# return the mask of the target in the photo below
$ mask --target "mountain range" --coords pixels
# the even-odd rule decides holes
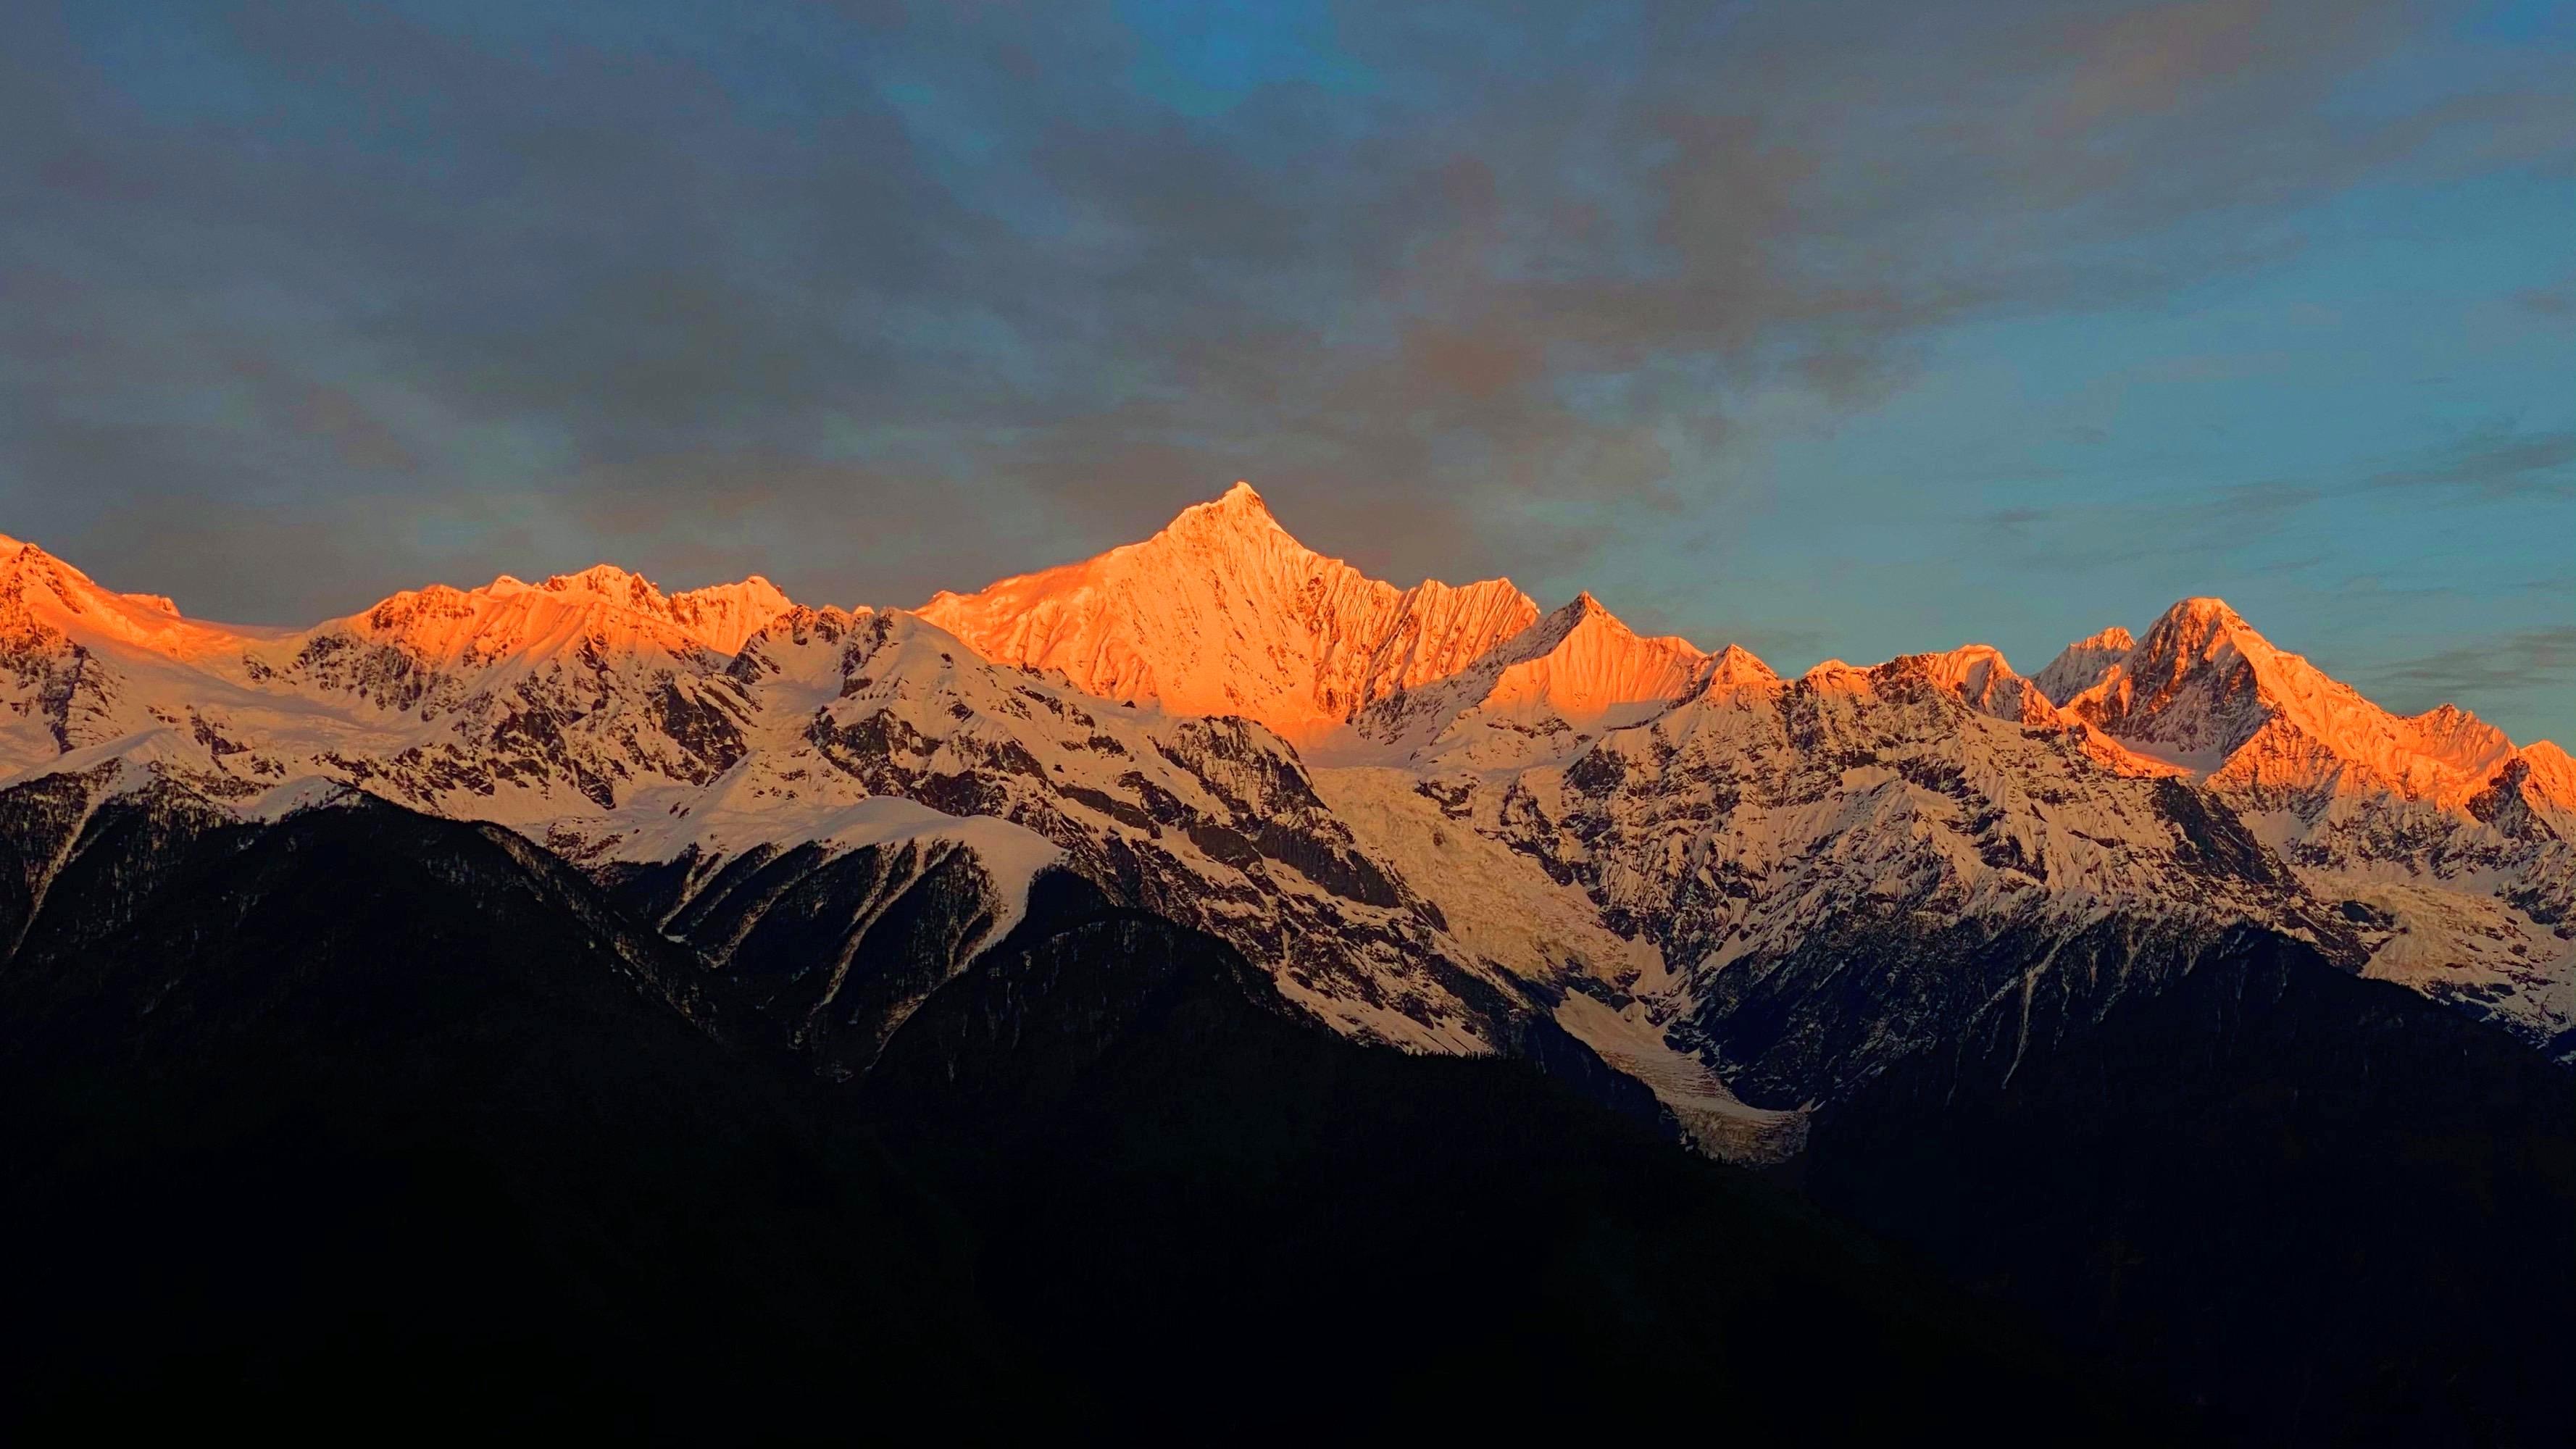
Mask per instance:
[[[1879,1067],[1915,1025],[1847,1023],[1878,1046],[1785,1072],[1777,1045],[1734,1021],[1748,992],[1800,1013],[1807,986],[1786,958],[1827,930],[2024,933],[2032,962],[2107,917],[2187,934],[2255,923],[2514,1031],[2558,1059],[2576,1052],[2576,762],[2548,741],[2522,746],[2455,706],[2400,718],[2270,642],[2219,600],[2185,599],[2138,636],[2104,629],[2027,678],[1983,645],[1780,678],[1746,651],[1636,635],[1587,594],[1547,612],[1504,580],[1396,589],[1299,545],[1243,484],[1138,544],[909,610],[799,606],[762,578],[674,594],[608,564],[534,583],[425,587],[300,631],[234,629],[185,619],[166,598],[111,592],[33,545],[0,543],[0,764],[9,782],[120,763],[110,779],[170,778],[233,810],[271,814],[345,785],[438,815],[508,824],[581,862],[733,859],[747,849],[860,844],[908,831],[968,845],[992,875],[1000,930],[1037,869],[1060,861],[1126,899],[1214,931],[1272,970],[1293,999],[1349,1034],[1435,1052],[1505,1050],[1516,1017],[1551,1017],[1660,1087],[1675,1110],[1731,1115],[1727,1080],[1774,1108],[1798,1108]],[[2256,842],[2226,873],[2176,820],[2217,804]]]
[[[2519,745],[2458,707],[2395,716],[2266,638],[2218,599],[2183,599],[2138,633],[2102,627],[2029,676],[1983,644],[1781,677],[1743,648],[1636,634],[1587,593],[1549,610],[1505,580],[1395,588],[1300,545],[1241,483],[1135,545],[906,609],[797,604],[763,578],[670,594],[622,568],[409,591],[301,630],[192,621],[165,597],[113,591],[34,545],[0,539],[0,804],[13,857],[0,872],[0,1002],[14,1001],[14,1071],[54,1060],[62,1021],[126,1046],[224,1016],[183,979],[73,967],[83,950],[127,952],[171,880],[359,828],[420,831],[440,879],[492,881],[673,1018],[855,1092],[926,1094],[1044,990],[1007,984],[1074,938],[1079,962],[1217,952],[1285,1019],[1368,1049],[1528,1063],[1607,1122],[1810,1186],[1823,1204],[2084,1331],[2088,1349],[2275,1429],[2278,1408],[2214,1351],[2137,1342],[2137,1318],[2050,1296],[2099,1272],[2107,1220],[2031,1229],[2014,1249],[1955,1225],[2032,1214],[2040,1158],[2082,1161],[2161,1131],[2150,1105],[2184,1056],[2213,1102],[2260,1084],[2377,1112],[2396,1140],[2409,1112],[2502,1134],[2490,1170],[2569,1190],[2556,1148],[2576,1030],[2576,761],[2548,741]],[[2429,1340],[2337,1357],[2330,1379],[2466,1351],[2522,1400],[2514,1350]],[[2113,1235],[2219,1282],[2251,1262],[2141,1229]],[[2468,1187],[2407,1186],[2388,1223],[2437,1222]],[[2045,1116],[2057,1134],[1972,1183],[1957,1174]],[[2405,1331],[2493,1310],[2501,1286],[2455,1295]],[[2232,1138],[2247,1191],[2291,1171]],[[2315,1153],[2366,1178],[2376,1158],[2331,1133]],[[2499,1123],[2457,1102],[2464,1082],[2517,1104]],[[1134,1024],[1115,989],[1084,1020]],[[2554,1254],[2556,1228],[2510,1225]]]

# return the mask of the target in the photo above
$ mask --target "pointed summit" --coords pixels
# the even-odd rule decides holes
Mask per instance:
[[[921,607],[919,615],[998,663],[1062,671],[1077,687],[1106,698],[1158,704],[1174,713],[1247,716],[1294,740],[1310,740],[1334,729],[1368,704],[1406,687],[1455,672],[1533,622],[1537,606],[1504,580],[1455,588],[1433,581],[1403,591],[1307,548],[1281,527],[1251,485],[1239,482],[1214,500],[1188,507],[1154,536],[1081,562],[1001,580],[972,595],[940,593]]]
[[[2051,703],[2060,705],[2099,682],[2107,671],[2126,657],[2137,642],[2125,628],[2113,626],[2070,644],[2032,680]]]
[[[1587,628],[1609,631],[1629,639],[1637,637],[1587,590],[1533,622],[1527,629],[1504,642],[1488,662],[1503,666],[1513,662],[1536,658],[1556,649]]]
[[[2159,659],[2215,658],[2221,650],[2233,649],[2244,657],[2270,659],[2280,652],[2222,599],[2204,596],[2183,599],[2171,606],[2152,624],[2141,647]]]
[[[2150,628],[2146,636],[2094,682],[2069,697],[2068,708],[2123,741],[2158,746],[2181,762],[2205,770],[2253,737],[2273,716],[2282,685],[2298,691],[2277,666],[2285,657],[2218,598],[2193,597],[2174,603]]]
[[[620,606],[659,614],[665,597],[652,582],[617,565],[598,563],[576,573],[549,577],[541,587],[549,592],[591,594]]]
[[[1135,547],[1145,547],[1157,541],[1189,539],[1229,544],[1249,541],[1254,546],[1275,546],[1281,543],[1303,550],[1272,515],[1262,497],[1247,483],[1239,481],[1218,497],[1184,508],[1162,531]]]
[[[1872,673],[1910,674],[1925,678],[1973,709],[1990,716],[2029,725],[2059,724],[2060,713],[2033,682],[2013,671],[2002,653],[1991,645],[1971,644],[1943,653],[1900,656]]]
[[[1740,645],[1729,643],[1711,661],[1708,686],[1711,690],[1718,690],[1775,685],[1779,683],[1779,676],[1770,666]]]

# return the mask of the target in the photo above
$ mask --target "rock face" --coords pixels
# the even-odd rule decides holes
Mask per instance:
[[[344,785],[438,815],[500,823],[597,873],[657,870],[674,922],[718,916],[756,933],[769,891],[870,915],[904,851],[925,879],[952,855],[977,861],[993,899],[958,951],[1006,936],[1031,882],[1051,867],[1237,948],[1303,1009],[1348,1034],[1431,1052],[1540,1052],[1565,1035],[1653,1093],[1704,1145],[1760,1155],[1794,1148],[1799,1109],[2057,992],[2055,1019],[2079,1020],[2184,971],[2226,930],[2260,929],[2499,1023],[2561,1057],[2576,1051],[2576,767],[2552,745],[2521,748],[2459,709],[2399,719],[2267,641],[2217,600],[2182,602],[2139,637],[2103,630],[2030,679],[1982,645],[1781,679],[1746,651],[1636,635],[1587,594],[1546,616],[1508,582],[1395,589],[1299,545],[1241,484],[1142,543],[906,612],[798,607],[761,579],[674,594],[607,564],[534,584],[422,588],[301,632],[234,629],[187,620],[167,600],[115,593],[27,544],[0,554],[0,760],[21,780],[111,767],[107,789],[174,784],[219,807],[263,817]]]

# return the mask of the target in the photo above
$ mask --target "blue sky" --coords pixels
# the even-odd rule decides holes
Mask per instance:
[[[804,598],[899,603],[1121,542],[1243,476],[1306,541],[1400,581],[1509,574],[1546,603],[1588,586],[1636,624],[1749,645],[1782,669],[1986,640],[2033,670],[2066,638],[2219,593],[2273,637],[2403,710],[2456,698],[2523,738],[2576,736],[2576,26],[2565,5],[1837,3],[1759,6],[1076,3],[19,6],[0,28],[0,527],[205,616],[288,622],[353,609],[399,586],[624,561],[676,586],[764,571]]]

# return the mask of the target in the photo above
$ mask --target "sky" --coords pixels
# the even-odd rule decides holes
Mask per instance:
[[[1242,477],[1306,543],[1398,582],[1508,575],[1547,605],[1587,588],[1638,627],[1749,646],[1781,670],[1987,641],[2033,672],[2066,640],[2207,593],[2393,709],[2457,700],[2514,735],[2576,742],[2576,5],[1835,1],[1784,5],[1034,2],[80,4],[0,7],[0,524],[120,588],[169,594],[198,617],[289,624],[357,610],[396,588],[620,562],[675,588],[763,573],[805,601],[902,605],[1134,539]]]

